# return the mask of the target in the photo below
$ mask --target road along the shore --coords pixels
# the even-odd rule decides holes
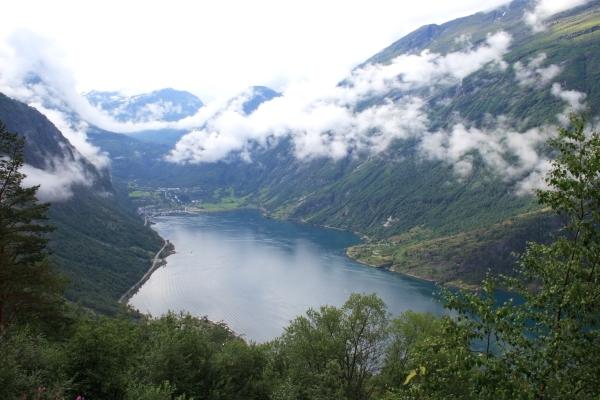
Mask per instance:
[[[129,289],[119,298],[119,302],[125,304],[139,289],[150,277],[155,270],[166,263],[165,258],[173,252],[173,245],[168,241],[170,240],[165,240],[165,242],[160,250],[156,254],[149,269],[142,277],[138,282]],[[161,257],[162,253],[168,248],[172,249],[166,252],[168,253]]]

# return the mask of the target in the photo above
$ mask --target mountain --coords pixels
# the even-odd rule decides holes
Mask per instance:
[[[238,96],[236,97],[244,99],[241,106],[244,114],[248,115],[252,113],[262,104],[277,97],[281,97],[281,94],[267,87],[263,86],[253,86]]]
[[[93,105],[106,111],[122,122],[171,121],[175,121],[188,116],[194,115],[203,104],[200,100],[187,92],[177,91],[170,89],[163,89],[148,94],[126,98],[115,92],[103,92],[95,91],[89,92],[86,96]],[[263,103],[281,95],[281,94],[265,86],[252,86],[227,101],[222,109],[218,110],[215,114],[218,115],[228,109],[238,111],[246,115],[251,114]],[[162,129],[152,129],[130,133],[129,135],[140,141],[172,146],[186,134],[187,130],[172,128],[164,128]],[[166,104],[169,100],[180,109],[186,111],[178,114],[172,113],[166,118],[148,113],[148,108],[157,109],[156,103]],[[144,103],[150,99],[155,99],[150,103]],[[92,128],[92,132],[98,132],[97,128]],[[189,106],[184,105],[184,99]],[[143,118],[138,117],[143,113]],[[143,101],[137,100],[143,97]]]
[[[182,165],[166,162],[165,157],[173,146],[187,131],[172,129],[138,132],[127,135],[112,133],[93,126],[87,132],[91,141],[109,154],[112,161],[112,173],[115,178],[125,183],[132,182],[144,186],[193,186],[207,176],[211,176],[212,182],[209,188],[215,189],[226,181],[222,176],[227,168],[228,162],[211,172],[206,170],[214,167]],[[223,107],[215,112],[213,118],[218,116],[227,111],[231,111],[246,115],[252,114],[260,105],[282,95],[266,86],[252,86],[225,102]],[[230,172],[235,175],[235,170]]]
[[[174,122],[195,115],[204,104],[199,98],[186,91],[181,91],[169,88],[165,88],[148,93],[131,96],[126,96],[118,92],[112,92],[92,91],[84,94],[91,105],[104,111],[120,122],[138,123],[149,122]],[[131,133],[139,140],[163,144],[174,144],[185,134],[186,130],[168,128],[152,129]]]
[[[147,269],[154,254],[161,246],[161,240],[156,233],[144,225],[122,189],[114,187],[107,171],[98,169],[81,154],[45,116],[30,106],[0,94],[0,119],[10,131],[26,138],[24,171],[28,176],[25,181],[32,178],[43,185],[38,193],[44,201],[51,201],[50,222],[56,229],[50,236],[51,261],[70,279],[66,294],[70,300],[103,312],[114,312],[117,308],[117,299],[142,276]]]
[[[202,101],[192,94],[186,91],[181,91],[170,88],[165,88],[148,93],[131,96],[125,96],[118,92],[112,92],[92,91],[85,94],[85,96],[92,105],[106,112],[120,122],[176,121],[196,114],[200,108],[204,105]]]
[[[112,155],[115,176],[144,188],[146,193],[159,186],[180,188],[180,197],[214,205],[254,205],[277,217],[340,228],[360,233],[368,239],[366,244],[348,251],[350,255],[364,262],[425,278],[460,285],[477,285],[488,269],[498,272],[510,272],[514,260],[500,255],[523,249],[527,240],[550,240],[557,222],[545,214],[527,189],[530,170],[552,154],[544,146],[545,132],[564,118],[566,105],[581,111],[584,101],[591,115],[598,115],[600,104],[600,1],[592,1],[547,18],[544,29],[537,31],[524,22],[526,14],[533,11],[534,2],[518,0],[500,8],[437,25],[425,26],[401,39],[357,67],[352,76],[339,85],[343,88],[360,84],[361,70],[373,73],[391,66],[405,72],[382,82],[383,91],[370,92],[350,111],[357,113],[384,105],[399,113],[417,99],[419,115],[407,117],[409,121],[427,121],[421,135],[399,137],[380,152],[357,151],[339,159],[322,156],[298,159],[293,136],[283,136],[265,143],[249,142],[242,153],[232,153],[219,161],[172,164],[163,160],[170,150],[167,146],[146,146],[114,136],[90,135],[94,142]],[[433,146],[437,152],[424,153],[423,139]],[[410,63],[419,65],[410,71]]]
[[[552,85],[543,86],[543,75],[536,74],[537,83],[520,81],[516,63],[522,68],[541,55],[544,66],[556,65],[560,67],[560,73],[553,79],[565,87],[585,94],[590,114],[597,115],[600,111],[600,85],[598,78],[600,71],[596,66],[600,60],[599,49],[600,2],[594,0],[549,17],[546,22],[547,29],[537,32],[525,23],[524,16],[537,3],[525,0],[516,0],[507,5],[491,11],[479,13],[442,24],[425,26],[399,40],[369,59],[366,64],[388,64],[396,57],[404,53],[415,54],[426,50],[446,54],[462,46],[466,37],[470,46],[474,46],[484,41],[490,33],[501,31],[509,33],[512,40],[508,53],[503,56],[508,68],[491,73],[485,69],[481,69],[468,76],[460,84],[446,88],[433,96],[429,101],[429,110],[435,126],[443,126],[454,113],[459,112],[462,117],[473,121],[482,122],[486,115],[504,115],[525,120],[527,126],[538,126],[553,120],[563,107],[561,99],[552,94]],[[387,96],[402,96],[401,90],[390,91]]]

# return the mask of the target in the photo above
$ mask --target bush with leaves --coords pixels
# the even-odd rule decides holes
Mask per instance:
[[[318,311],[311,309],[304,315],[292,321],[281,338],[272,345],[272,368],[278,377],[278,385],[275,390],[281,398],[311,399],[315,398],[364,399],[370,398],[374,388],[372,382],[373,377],[380,369],[388,331],[388,314],[384,302],[375,295],[366,295],[352,294],[342,307],[323,306]]]
[[[64,370],[65,358],[64,350],[60,344],[50,340],[26,327],[13,327],[0,338],[0,399],[6,400],[39,399],[62,399],[71,384]]]
[[[140,326],[126,318],[116,318],[84,316],[78,321],[74,332],[65,345],[66,361],[65,369],[68,375],[72,380],[72,396],[81,395],[87,398],[108,399],[122,399],[125,395],[129,382],[129,373],[136,366],[140,351],[142,351]]]

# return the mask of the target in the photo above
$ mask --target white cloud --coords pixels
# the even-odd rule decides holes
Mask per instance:
[[[533,170],[517,183],[516,190],[516,195],[528,195],[533,193],[537,190],[542,190],[550,188],[545,180],[552,167],[551,161],[546,159],[540,159],[540,161]]]
[[[63,135],[76,149],[75,153],[65,149],[58,155],[46,160],[44,167],[40,169],[27,164],[23,168],[23,172],[27,175],[24,182],[28,186],[41,185],[37,196],[44,201],[62,201],[71,197],[73,193],[72,188],[77,185],[91,186],[95,178],[85,173],[85,162],[83,158],[99,169],[107,168],[110,163],[108,156],[98,148],[88,142],[86,132],[87,124],[73,114],[90,106],[85,104],[80,96],[75,90],[75,85],[70,72],[57,61],[56,49],[36,36],[28,32],[18,32],[10,37],[9,41],[0,45],[0,91],[7,95],[34,107],[43,114],[60,130]]]
[[[560,74],[561,70],[559,66],[552,64],[546,67],[542,67],[547,57],[545,53],[540,53],[540,54],[529,60],[526,65],[519,61],[514,64],[513,67],[514,72],[519,85],[524,87],[529,86],[534,86],[538,88],[545,86],[556,78]]]
[[[139,100],[139,96],[127,96],[121,93],[115,93],[105,98],[110,102],[99,101],[94,105],[93,99],[90,103],[96,108],[112,117],[116,121],[110,121],[116,125],[119,121],[126,120],[127,122],[138,123],[161,122],[169,114],[180,114],[184,111],[182,105],[163,99],[153,99],[155,100],[141,105],[135,103]]]
[[[183,129],[192,129],[203,125],[219,113],[219,107],[224,101],[214,102],[207,107],[203,107],[197,115],[172,123],[157,120],[169,110],[169,104],[149,106],[140,117],[139,121],[119,122],[105,112],[94,107],[75,89],[75,82],[71,73],[60,61],[61,57],[56,48],[38,36],[27,31],[20,31],[9,36],[0,57],[0,89],[10,96],[30,104],[42,105],[46,109],[60,110],[65,113],[75,113],[79,120],[73,121],[72,115],[64,116],[63,120],[71,122],[71,128],[85,135],[82,129],[77,129],[82,120],[111,132],[131,133],[147,130],[168,128]],[[353,78],[354,90],[346,90],[330,85],[331,89],[324,90],[320,86],[317,91],[309,84],[307,89],[296,90],[293,95],[304,92],[301,96],[311,95],[311,101],[320,96],[322,101],[331,102],[339,106],[352,107],[360,99],[356,96],[367,96],[367,92],[360,93],[361,88],[368,91],[377,90],[378,81],[368,82],[369,79],[381,79],[380,85],[387,85],[387,89],[423,85],[426,79],[433,79],[443,83],[459,80],[466,75],[482,66],[481,63],[494,62],[501,63],[501,56],[510,40],[508,35],[501,33],[489,37],[485,46],[481,46],[474,51],[452,53],[446,56],[427,52],[408,59],[401,57],[378,72],[379,67],[366,68],[356,71]],[[81,134],[75,144],[84,154],[94,160],[101,160],[101,155],[93,155],[92,147]],[[384,76],[387,74],[402,74],[402,80],[396,86]],[[25,83],[31,76],[39,76],[43,81]],[[298,98],[291,102],[309,103],[306,98]],[[290,87],[298,87],[298,83],[291,83]],[[226,142],[235,143],[227,137]],[[223,147],[217,146],[216,151]],[[333,111],[334,107],[328,107]]]
[[[551,90],[551,93],[555,96],[563,100],[567,103],[569,107],[568,111],[579,112],[585,108],[585,102],[586,94],[578,91],[572,90],[566,90],[562,88],[561,84],[557,83],[553,83]]]
[[[486,129],[459,123],[444,131],[429,132],[424,94],[429,88],[456,84],[481,68],[507,68],[502,56],[509,50],[511,37],[503,31],[489,36],[482,45],[443,55],[427,51],[417,54],[399,56],[386,65],[368,65],[352,72],[344,85],[338,86],[321,81],[291,83],[281,96],[263,104],[253,114],[245,115],[241,106],[252,94],[246,93],[231,101],[212,102],[196,115],[174,123],[154,122],[170,109],[168,104],[151,107],[145,111],[143,123],[121,123],[94,108],[77,92],[68,72],[54,61],[54,55],[35,38],[18,36],[12,50],[19,62],[0,74],[0,83],[10,94],[33,104],[49,117],[88,160],[101,168],[108,164],[107,157],[86,141],[84,120],[108,130],[126,132],[169,127],[201,127],[184,136],[169,153],[167,160],[180,163],[216,162],[234,154],[251,163],[251,150],[256,146],[267,148],[283,137],[291,139],[296,157],[303,159],[326,157],[338,159],[355,154],[372,154],[382,152],[396,139],[418,138],[421,142],[420,149],[425,157],[443,160],[452,164],[457,176],[466,178],[472,171],[475,152],[480,154],[486,166],[508,180],[518,181],[517,192],[525,193],[538,185],[548,161],[538,154],[538,148],[553,131],[546,127],[520,132],[510,127],[506,120],[499,118]],[[553,65],[544,68],[545,55],[541,54],[525,64],[517,63],[512,66],[521,85],[548,84],[561,70]],[[43,190],[48,197],[59,198],[61,192],[68,196],[70,185],[84,182],[84,177],[72,168],[64,168],[64,176],[50,179],[39,171],[30,170],[33,179],[42,177],[49,182]],[[578,92],[566,90],[556,83],[551,93],[567,102],[572,110],[581,110],[585,96]],[[385,99],[365,108],[358,107],[373,98]],[[40,83],[26,81],[32,73],[44,78]],[[385,96],[392,92],[405,94],[394,100]],[[67,110],[73,110],[82,119],[73,119]],[[20,87],[13,82],[28,82]],[[58,173],[58,169],[50,169],[50,174]]]
[[[505,66],[502,57],[508,49],[511,38],[504,32],[499,32],[488,37],[485,43],[478,47],[443,55],[426,51],[420,54],[400,56],[387,65],[368,65],[353,72],[343,86],[325,85],[313,82],[301,82],[287,88],[281,96],[263,104],[253,113],[248,116],[244,115],[236,104],[228,104],[226,109],[209,116],[203,129],[195,130],[182,138],[167,157],[169,161],[183,163],[214,162],[237,152],[247,152],[248,147],[255,145],[264,146],[281,137],[290,137],[293,142],[296,156],[300,158],[326,157],[341,158],[356,152],[382,152],[395,139],[415,136],[426,130],[427,120],[424,110],[424,101],[416,96],[410,96],[394,101],[387,99],[382,103],[357,111],[357,104],[370,98],[384,96],[390,91],[425,88],[433,84],[442,85],[454,84],[479,69],[490,64],[501,68]]]
[[[73,122],[67,121],[65,114],[57,110],[44,107],[42,104],[30,103],[30,105],[34,107],[51,121],[63,135],[77,150],[84,157],[98,169],[103,169],[109,167],[110,163],[110,159],[107,154],[87,141],[87,134],[88,124],[82,121]]]
[[[443,161],[452,166],[458,178],[463,179],[472,173],[476,156],[480,156],[485,166],[502,179],[515,184],[517,194],[526,194],[544,185],[543,177],[548,170],[549,162],[539,149],[556,131],[556,127],[548,126],[521,131],[514,128],[506,118],[498,117],[483,127],[476,127],[464,122],[458,123],[445,130],[429,131],[425,100],[417,95],[406,95],[394,101],[388,98],[384,101],[357,111],[356,106],[362,101],[380,97],[394,91],[408,93],[435,85],[449,85],[458,83],[467,76],[484,67],[506,68],[502,57],[508,50],[511,37],[502,31],[488,37],[487,41],[479,47],[442,55],[426,51],[416,55],[401,55],[387,65],[369,65],[353,72],[344,85],[328,89],[318,85],[296,85],[287,89],[281,97],[264,104],[253,114],[245,116],[234,106],[208,120],[206,128],[184,136],[168,156],[168,160],[174,162],[212,162],[227,157],[236,152],[247,155],[252,145],[266,146],[281,137],[289,137],[293,142],[296,158],[307,159],[317,157],[342,158],[354,153],[379,153],[385,150],[394,139],[415,138],[420,140],[419,150],[424,158]],[[540,55],[524,65],[519,63],[514,70],[523,85],[548,83],[556,77],[558,66],[542,67],[546,55]],[[553,89],[553,93],[573,106],[583,100],[576,92]]]
[[[2,44],[0,51],[0,91],[7,95],[34,107],[48,118],[63,134],[79,152],[98,168],[102,169],[108,166],[109,162],[107,155],[87,141],[87,136],[85,132],[87,125],[75,116],[73,112],[84,114],[95,113],[94,109],[75,91],[75,85],[71,73],[58,60],[60,56],[54,47],[37,36],[29,32],[21,31],[11,36],[7,43]]]
[[[143,106],[137,114],[136,117],[137,120],[145,122],[152,121],[159,121],[163,119],[167,114],[172,113],[181,113],[182,109],[181,105],[177,105],[172,102],[168,101],[161,100],[154,103],[149,103]]]
[[[525,13],[524,17],[525,21],[529,24],[534,32],[539,32],[546,29],[544,22],[551,16],[561,12],[589,2],[589,0],[538,0],[533,10]]]
[[[487,64],[492,63],[501,68],[505,68],[507,64],[501,59],[510,46],[511,36],[503,31],[488,36],[485,44],[474,49],[454,52],[442,55],[425,50],[419,54],[405,54],[397,57],[389,64],[370,64],[353,72],[350,81],[353,87],[353,92],[359,96],[366,96],[372,93],[379,94],[395,89],[408,90],[441,84],[445,85],[458,82]]]
[[[523,132],[513,129],[505,118],[498,118],[488,127],[482,128],[466,126],[463,122],[456,124],[448,130],[441,130],[425,135],[420,145],[423,153],[429,159],[445,161],[454,167],[455,172],[461,179],[471,175],[474,160],[473,155],[478,154],[485,165],[493,172],[507,181],[528,181],[528,184],[519,184],[519,191],[524,193],[525,187],[534,187],[533,180],[545,170],[547,161],[540,151],[540,146],[544,143],[556,132],[555,128],[548,126],[537,128],[533,128]]]
[[[569,115],[573,113],[577,113],[583,111],[587,107],[585,102],[586,94],[578,91],[572,90],[566,90],[562,88],[561,84],[557,83],[554,83],[551,88],[551,93],[556,97],[566,102],[567,105],[563,112],[557,115],[559,122],[564,125],[568,125],[569,121]]]
[[[106,166],[105,157],[100,150],[88,142],[86,133],[87,123],[112,132],[129,133],[155,129],[175,128],[184,129],[199,125],[214,111],[214,107],[203,107],[197,115],[172,123],[160,121],[160,117],[174,108],[170,102],[152,105],[141,110],[139,117],[140,121],[120,122],[104,111],[91,105],[85,97],[77,91],[72,72],[64,65],[61,52],[45,39],[29,31],[18,31],[8,36],[5,42],[0,44],[0,92],[25,103],[34,106],[47,115],[61,130],[65,129],[65,135],[70,135],[69,140],[73,139],[73,145],[99,168]]]
[[[88,187],[92,184],[93,179],[87,176],[81,164],[76,161],[56,158],[58,159],[47,160],[44,169],[39,169],[27,164],[23,166],[22,171],[26,176],[23,182],[26,187],[40,185],[37,195],[38,199],[45,202],[59,202],[69,199],[73,194],[73,187],[79,185]]]
[[[468,126],[464,123],[457,123],[449,129],[428,133],[423,138],[419,146],[425,157],[434,160],[442,160],[453,166],[455,172],[460,179],[470,175],[473,169],[474,155],[478,154],[486,166],[495,174],[505,180],[515,182],[516,194],[529,194],[538,189],[546,187],[545,177],[550,168],[551,162],[541,150],[541,146],[557,133],[557,127],[550,125],[533,128],[522,132],[512,127],[506,118],[498,117],[489,126],[483,127]],[[585,94],[574,90],[565,90],[559,83],[554,83],[551,89],[551,93],[566,103],[564,111],[556,116],[562,125],[568,124],[568,117],[571,112],[579,112],[585,109]]]
[[[549,161],[540,150],[544,143],[557,132],[555,127],[547,126],[521,131],[513,127],[508,119],[499,116],[480,128],[463,121],[443,130],[430,132],[425,100],[419,95],[406,94],[436,85],[449,85],[458,83],[467,76],[484,67],[507,68],[502,58],[510,46],[510,36],[503,32],[489,36],[484,44],[478,47],[442,55],[426,51],[416,55],[401,55],[386,65],[368,65],[353,72],[344,85],[331,88],[303,83],[292,86],[280,97],[263,104],[255,113],[245,117],[234,105],[208,119],[205,129],[195,131],[183,137],[168,156],[168,161],[184,163],[213,162],[237,153],[248,159],[249,149],[255,145],[267,147],[279,138],[286,137],[292,140],[296,157],[303,159],[322,157],[337,159],[358,153],[379,153],[387,149],[392,140],[414,138],[420,141],[419,150],[423,158],[443,161],[452,166],[458,178],[462,180],[472,173],[477,155],[488,169],[505,181],[514,183],[516,194],[527,194],[544,185],[543,177],[549,168]],[[524,65],[519,63],[514,69],[522,85],[549,83],[560,70],[557,66],[542,67],[546,56],[541,54]],[[555,85],[552,90],[555,95],[568,103],[568,108],[578,108],[583,99],[578,92],[566,91]],[[394,102],[390,98],[364,109],[357,109],[357,104],[373,98],[379,98],[395,91],[405,94]]]

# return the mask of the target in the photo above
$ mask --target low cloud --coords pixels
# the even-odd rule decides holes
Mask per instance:
[[[468,126],[464,123],[459,123],[448,129],[426,134],[420,145],[422,153],[427,159],[444,161],[453,166],[456,174],[460,179],[465,179],[471,174],[477,154],[488,169],[508,182],[517,182],[517,193],[523,193],[528,192],[540,185],[537,179],[547,171],[548,161],[542,154],[541,147],[547,140],[555,134],[557,128],[550,126],[529,129],[523,132],[514,129],[506,118],[499,117],[486,127]]]
[[[578,113],[586,109],[587,106],[585,102],[586,94],[575,90],[566,90],[558,83],[554,83],[551,88],[551,94],[567,103],[567,105],[563,112],[558,115],[557,118],[562,125],[568,125],[569,121],[569,116],[573,113]]]
[[[207,119],[203,128],[191,132],[179,141],[166,159],[178,163],[190,163],[213,162],[237,153],[248,159],[249,149],[257,145],[265,148],[282,137],[291,137],[296,157],[303,159],[322,157],[342,158],[351,154],[368,152],[375,153],[385,150],[393,140],[418,136],[427,129],[425,102],[420,96],[411,95],[396,99],[385,96],[391,92],[423,89],[435,85],[449,85],[457,83],[470,74],[488,65],[493,68],[507,68],[501,57],[508,51],[511,39],[506,32],[491,34],[481,46],[443,55],[427,51],[414,55],[401,55],[385,65],[368,65],[354,71],[343,85],[331,86],[302,82],[292,85],[279,97],[262,104],[253,114],[245,115],[240,109],[239,104],[230,104]],[[358,105],[383,96],[386,100],[366,107]]]
[[[23,182],[25,187],[40,185],[37,195],[38,199],[44,202],[58,202],[67,200],[72,197],[74,186],[91,186],[93,179],[88,177],[81,164],[74,160],[70,160],[55,158],[46,162],[44,169],[39,169],[27,164],[23,166],[22,171],[26,176]]]
[[[427,159],[444,161],[453,166],[456,175],[461,179],[467,178],[472,172],[477,154],[488,169],[506,181],[515,183],[516,193],[522,195],[531,193],[536,189],[546,188],[545,177],[550,168],[551,162],[542,150],[544,143],[557,134],[557,126],[547,125],[523,131],[516,130],[509,120],[503,117],[499,117],[482,127],[469,126],[466,122],[456,124],[449,129],[428,133],[424,135],[420,144],[421,152]],[[565,90],[559,83],[554,83],[551,89],[551,94],[567,103],[563,111],[556,116],[561,125],[567,125],[569,115],[574,112],[582,112],[586,107],[585,94],[574,90]]]
[[[173,123],[150,121],[139,123],[117,121],[109,115],[91,106],[85,98],[75,91],[75,85],[66,70],[50,62],[53,58],[48,49],[30,38],[34,46],[25,41],[13,46],[12,52],[20,55],[13,65],[4,56],[1,61],[11,67],[0,71],[0,90],[7,90],[6,94],[36,105],[56,124],[85,157],[99,167],[107,165],[106,155],[86,141],[84,121],[110,131],[125,132],[166,128],[195,128],[180,140],[165,158],[174,163],[194,163],[213,162],[236,156],[250,163],[253,148],[270,148],[282,138],[290,139],[296,157],[300,159],[323,157],[338,159],[359,154],[374,154],[385,151],[395,139],[416,139],[420,141],[419,149],[423,158],[444,161],[452,165],[459,179],[464,179],[472,172],[476,155],[480,156],[486,166],[504,179],[516,182],[517,193],[527,193],[539,186],[550,162],[541,155],[540,147],[555,130],[551,127],[536,128],[522,132],[512,127],[508,120],[500,117],[483,127],[474,126],[464,120],[444,130],[430,131],[427,113],[427,98],[437,88],[458,84],[469,75],[483,68],[504,69],[508,67],[503,57],[509,50],[511,38],[505,31],[490,35],[479,45],[473,47],[465,37],[466,49],[442,55],[428,50],[416,54],[399,56],[387,64],[370,64],[354,70],[342,85],[327,85],[320,82],[297,82],[289,85],[282,95],[262,104],[250,115],[245,114],[242,106],[251,94],[247,93],[231,101],[214,102],[204,107],[195,115]],[[513,64],[515,76],[521,86],[548,85],[560,72],[560,67],[554,65],[544,66],[545,55],[541,54],[527,62]],[[577,111],[585,107],[585,95],[554,83],[551,93],[566,102],[567,110]],[[58,176],[44,189],[49,197],[58,198],[59,188],[71,187],[64,182],[82,183],[84,178],[74,169],[66,168],[64,180]],[[30,170],[32,182],[41,182],[43,175],[40,170]],[[161,108],[148,110],[148,119],[158,117],[165,111]],[[59,169],[50,167],[46,172],[59,174]],[[543,0],[535,10],[548,8]],[[32,76],[42,77],[41,81],[30,80]],[[78,117],[73,124],[72,112]]]
[[[71,72],[59,63],[60,56],[51,45],[36,35],[26,31],[20,31],[10,36],[0,51],[0,91],[9,96],[34,107],[46,116],[63,134],[80,153],[99,169],[107,167],[109,163],[107,155],[88,142],[86,133],[87,125],[73,113],[80,113],[92,107],[75,91],[75,84]]]
[[[102,92],[92,91],[83,95],[85,99],[94,107],[114,119],[113,124],[119,124],[125,122],[137,124],[140,123],[157,123],[164,122],[167,118],[173,115],[180,115],[184,112],[184,108],[181,104],[159,98],[151,100],[147,98],[140,101],[140,96],[127,96],[119,92]]]
[[[38,35],[26,30],[19,30],[7,37],[6,41],[0,44],[0,92],[27,104],[35,106],[43,112],[54,111],[50,119],[66,121],[71,130],[78,131],[79,138],[73,144],[92,161],[102,159],[102,153],[87,141],[85,134],[86,123],[105,130],[118,133],[133,133],[143,131],[171,128],[178,129],[187,129],[201,125],[215,112],[214,107],[203,107],[197,115],[174,122],[159,121],[164,114],[176,110],[172,104],[168,103],[149,105],[141,111],[139,121],[120,122],[103,110],[92,106],[86,98],[77,91],[72,72],[62,63],[63,54],[51,43]],[[99,154],[93,155],[93,148]]]
[[[89,126],[85,121],[68,121],[64,113],[57,110],[47,108],[41,104],[31,103],[30,105],[34,107],[51,121],[63,135],[77,150],[77,151],[99,170],[109,167],[110,161],[109,155],[87,141],[87,136],[86,132]]]
[[[145,122],[152,121],[159,121],[163,119],[167,114],[174,113],[181,113],[182,109],[181,105],[177,105],[172,102],[168,101],[161,100],[154,103],[150,103],[143,106],[136,115],[136,120]]]
[[[76,149],[75,153],[67,149],[45,161],[43,168],[37,168],[27,164],[22,168],[25,175],[24,184],[28,186],[41,185],[37,196],[43,201],[64,201],[71,197],[75,186],[92,186],[95,178],[85,171],[86,160],[100,170],[108,167],[110,163],[108,155],[90,143],[87,139],[86,131],[89,126],[75,114],[85,106],[75,88],[75,84],[69,71],[58,62],[56,51],[53,47],[36,36],[28,32],[18,32],[10,37],[0,50],[0,91],[35,108],[47,117]]]
[[[503,59],[504,54],[508,51],[511,41],[511,36],[507,33],[502,31],[488,36],[484,44],[478,47],[442,55],[425,50],[419,54],[405,54],[394,58],[390,64],[370,64],[353,72],[349,81],[353,88],[353,94],[364,97],[373,94],[385,93],[395,89],[404,90],[413,90],[426,86],[447,85],[456,83],[485,66],[491,63],[503,69],[507,66]]]
[[[514,122],[504,117],[489,118],[483,126],[476,126],[466,121],[455,123],[448,128],[435,131],[429,129],[426,95],[436,88],[457,84],[464,78],[482,68],[508,68],[502,56],[508,51],[511,39],[508,34],[501,32],[489,36],[483,45],[443,55],[427,51],[414,55],[401,55],[385,65],[368,65],[354,71],[344,84],[330,89],[304,84],[289,87],[282,96],[263,104],[253,114],[245,115],[233,103],[207,120],[205,127],[183,137],[167,157],[168,161],[180,163],[214,162],[236,154],[248,162],[253,146],[268,147],[283,137],[291,139],[296,157],[302,159],[321,157],[338,159],[357,154],[381,153],[396,139],[415,139],[419,141],[418,150],[423,159],[444,161],[452,166],[458,179],[466,179],[473,171],[476,160],[480,160],[488,170],[505,181],[514,184],[516,194],[527,194],[545,185],[543,179],[551,163],[543,153],[543,146],[557,131],[556,127],[548,125],[522,131],[514,127]],[[513,64],[516,78],[521,86],[541,86],[550,84],[560,73],[560,67],[554,65],[544,66],[546,55],[541,54],[527,62]],[[585,96],[578,92],[564,89],[558,84],[554,84],[550,93],[566,102],[565,113],[583,109]]]
[[[561,70],[559,66],[553,64],[543,67],[544,64],[547,57],[545,53],[540,53],[539,55],[531,59],[525,64],[519,61],[514,64],[513,67],[518,84],[523,87],[527,87],[527,86],[539,88],[545,86],[551,82],[560,74]]]
[[[568,107],[567,112],[579,112],[583,110],[586,106],[585,102],[586,94],[578,91],[572,90],[566,90],[558,83],[554,83],[551,89],[551,93],[555,96],[561,99],[567,103]]]
[[[534,9],[525,13],[524,18],[527,23],[532,29],[535,32],[539,32],[546,29],[545,21],[551,16],[563,11],[582,5],[590,1],[591,0],[538,0],[536,3]]]

